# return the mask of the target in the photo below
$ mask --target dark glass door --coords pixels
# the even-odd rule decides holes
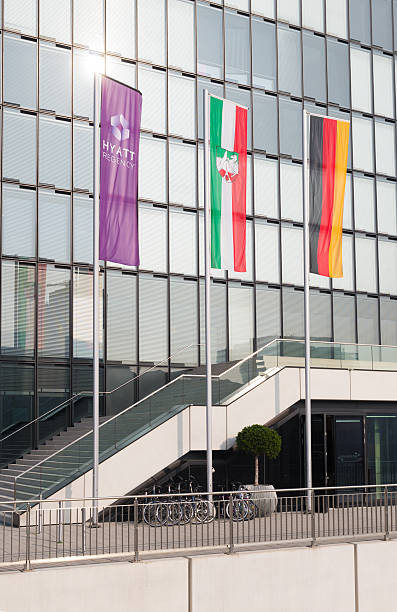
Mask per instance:
[[[364,459],[363,436],[363,423],[362,418],[344,417],[336,417],[334,428],[334,460],[335,486],[363,485],[364,481]]]

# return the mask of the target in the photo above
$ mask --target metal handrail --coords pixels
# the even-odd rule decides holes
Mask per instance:
[[[201,378],[205,378],[205,374],[197,374],[193,375],[185,374],[181,374],[176,378],[157,389],[145,397],[118,413],[99,425],[100,428],[106,425],[126,412],[137,406],[142,402],[147,400],[154,395],[183,378],[196,377]],[[238,362],[220,374],[211,376],[214,379],[219,379],[232,370],[240,366],[249,359],[254,358],[257,354],[273,344],[283,342],[304,343],[304,340],[300,340],[276,338]],[[14,487],[15,489],[17,479],[21,478],[34,469],[38,467],[71,446],[75,444],[91,434],[92,429],[57,451],[21,473],[14,477]],[[317,340],[312,340],[311,343],[317,343],[333,345],[347,345],[360,347],[361,346],[369,346],[386,347],[386,345],[357,344],[353,343],[334,342]],[[397,346],[387,346],[387,348],[397,348]],[[196,346],[195,344],[188,346]]]
[[[50,414],[56,411],[66,404],[75,400],[80,397],[86,396],[92,394],[92,391],[81,391],[71,397],[50,409],[24,425],[10,434],[0,439],[0,444],[18,433],[24,429],[43,419]],[[194,346],[202,346],[202,343],[193,343],[180,348],[165,359],[155,364],[141,373],[128,380],[116,387],[108,391],[100,391],[98,395],[106,395],[114,393],[126,385],[136,380],[165,363],[184,350],[185,350]]]

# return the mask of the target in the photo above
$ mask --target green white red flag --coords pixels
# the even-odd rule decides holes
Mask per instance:
[[[247,163],[247,109],[231,101],[212,96],[210,96],[210,176],[211,198],[211,268],[246,272],[246,185]]]

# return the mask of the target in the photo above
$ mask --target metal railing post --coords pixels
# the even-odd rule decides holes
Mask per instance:
[[[23,571],[31,571],[32,569],[31,565],[30,552],[30,534],[31,512],[31,507],[29,503],[27,504],[26,527],[26,548],[25,565]]]
[[[86,552],[86,509],[84,506],[81,510],[81,514],[82,516],[81,520],[82,526],[82,552],[84,556]]]
[[[43,518],[42,513],[43,515],[42,502],[42,494],[40,493],[39,503],[38,520],[38,533],[41,533],[42,529],[43,522]]]
[[[233,523],[233,510],[234,512],[233,503],[233,497],[232,493],[230,493],[229,498],[229,549],[229,554],[235,553],[234,552],[234,542]]]
[[[58,508],[57,515],[58,513],[57,530],[57,542],[62,544],[63,540],[63,511],[62,513],[63,507],[63,502],[59,500],[58,504]]]
[[[315,546],[316,544],[315,520],[315,492],[313,488],[310,493],[311,507],[311,546]]]
[[[384,539],[387,540],[390,538],[389,527],[389,513],[388,492],[388,488],[386,485],[384,488],[384,516],[385,530],[385,534]]]
[[[138,501],[137,497],[135,497],[134,502],[134,561],[137,562],[139,561],[139,552],[138,531]]]

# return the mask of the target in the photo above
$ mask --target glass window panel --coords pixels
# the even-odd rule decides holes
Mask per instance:
[[[71,112],[71,76],[72,56],[70,50],[58,47],[54,44],[45,42],[40,42],[40,100],[39,105],[41,109],[53,111],[57,114],[70,116]]]
[[[229,278],[239,279],[247,281],[253,281],[253,221],[247,219],[246,224],[246,272],[237,272],[233,270],[229,270]]]
[[[327,33],[343,38],[347,39],[347,9],[346,0],[326,0],[326,13]]]
[[[35,404],[34,389],[34,366],[18,364],[11,364],[3,363],[0,373],[0,379],[2,415],[1,431],[2,437],[28,423],[34,418],[34,408]],[[11,452],[15,460],[20,456],[23,446],[12,449],[13,438],[9,438],[11,443],[7,450]],[[30,449],[31,439],[30,434],[25,438],[26,450]],[[7,448],[4,444],[3,448]]]
[[[281,230],[282,258],[282,277],[283,283],[303,286],[303,229],[300,227],[286,225],[282,225]]]
[[[256,280],[272,283],[280,283],[279,241],[279,225],[262,221],[258,219],[255,222],[255,241],[256,263]]]
[[[274,19],[275,17],[275,0],[251,0],[251,12],[260,15]]]
[[[148,275],[141,275],[139,278],[139,361],[156,363],[167,358],[168,354],[168,320],[167,279],[159,278],[154,278]]]
[[[342,293],[334,293],[333,298],[334,335],[334,342],[347,342],[356,343],[356,338],[355,296],[347,295]]]
[[[324,293],[314,290],[310,290],[310,337],[314,340],[331,341],[332,339],[331,294]]]
[[[34,353],[35,321],[35,268],[18,262],[3,260],[2,265],[2,292],[1,349],[3,354],[27,356],[32,357]]]
[[[278,62],[279,90],[298,96],[302,96],[301,85],[302,74],[301,69],[301,45],[300,32],[292,29],[286,26],[280,25],[278,28]]]
[[[370,6],[370,0],[350,0],[349,10],[350,12],[350,37],[353,39],[366,44],[371,44]]]
[[[278,218],[278,162],[256,154],[254,158],[254,187],[255,209],[255,214],[266,216],[272,218]]]
[[[135,58],[135,2],[130,0],[106,0],[106,43],[107,51],[117,53],[126,58]]]
[[[342,107],[350,108],[350,95],[349,56],[349,49],[347,44],[331,39],[327,39],[328,84],[328,101],[335,103]]]
[[[37,31],[37,4],[36,0],[4,0],[4,27],[8,29],[20,31],[25,34],[36,35]]]
[[[141,135],[140,142],[139,177],[138,185],[139,187],[139,197],[145,199],[152,200],[158,202],[166,202],[166,141],[148,136]],[[152,180],[155,172],[156,180]]]
[[[198,73],[214,78],[223,79],[223,65],[224,61],[223,54],[223,39],[222,10],[216,8],[202,3],[197,3],[197,35]]]
[[[229,283],[229,332],[230,352],[229,356],[230,360],[242,359],[253,351],[254,329],[254,291],[253,287],[242,286],[238,283]]]
[[[197,300],[197,281],[187,280],[176,277],[171,277],[170,286],[170,329],[171,347],[172,363],[189,366],[193,366],[198,364],[198,323]]]
[[[198,122],[199,138],[203,138],[203,93],[206,88],[209,93],[219,97],[224,97],[224,86],[210,81],[206,79],[200,79],[200,77],[197,81],[197,104]]]
[[[280,153],[290,155],[294,158],[302,158],[302,107],[301,103],[279,97],[279,115],[280,137]]]
[[[109,270],[107,273],[107,359],[124,363],[137,363],[137,357],[136,349],[137,345],[136,312],[136,294],[137,276],[120,272],[122,271]]]
[[[352,229],[352,175],[347,172],[346,179],[345,188],[344,203],[343,226],[344,229]]]
[[[265,285],[256,285],[256,315],[257,337],[257,348],[261,348],[273,339],[281,336],[281,316],[280,289],[272,288]]]
[[[38,357],[52,357],[65,358],[69,357],[69,349],[70,333],[69,324],[70,270],[57,268],[51,265],[39,264],[38,271]]]
[[[40,35],[45,37],[54,39],[60,42],[71,43],[71,0],[58,0],[55,2],[52,0],[40,0]]]
[[[393,235],[397,235],[397,221],[396,198],[396,183],[383,180],[378,178],[376,182],[377,192],[377,210],[378,232]]]
[[[40,189],[39,192],[39,220],[38,224],[39,236],[39,257],[42,258],[62,262],[70,262],[70,219],[71,215],[70,196],[65,194],[53,191]]]
[[[195,31],[194,4],[186,0],[168,0],[168,65],[183,69],[191,72],[195,72]]]
[[[296,338],[300,339],[304,337],[304,295],[303,291],[299,291],[289,287],[283,287],[282,291],[283,305],[282,313],[283,317],[283,332],[282,337],[287,338]]]
[[[225,5],[227,5],[233,8],[240,9],[240,10],[248,12],[249,10],[249,0],[225,0]]]
[[[393,104],[393,62],[392,58],[380,54],[374,53],[373,58],[374,84],[374,98],[375,114],[390,117],[394,117]]]
[[[380,304],[381,343],[386,345],[397,346],[397,314],[396,301],[392,299],[384,297],[380,297]]]
[[[252,155],[248,154],[247,157],[247,166],[246,189],[246,215],[253,215],[253,180],[252,159]]]
[[[196,116],[195,112],[196,106],[196,102],[195,79],[169,72],[168,81],[168,101],[169,105],[168,109],[169,133],[186,137],[187,138],[194,139],[196,135],[196,131],[195,127],[196,121]]]
[[[233,81],[247,86],[250,82],[250,49],[249,18],[232,12],[225,11],[225,43],[226,65],[226,80]]]
[[[287,21],[300,26],[300,0],[277,0],[277,17],[278,19]]]
[[[35,246],[36,238],[36,192],[32,190],[23,189],[17,186],[3,184],[2,229],[2,242],[3,254],[11,256],[31,257],[35,257],[36,250]]]
[[[19,181],[28,184],[36,184],[36,117],[19,111],[4,109],[3,112],[3,177]],[[19,146],[21,142],[25,143],[23,147]]]
[[[373,147],[373,125],[371,120],[353,116],[352,121],[353,151],[354,168],[369,172],[374,172]]]
[[[166,73],[151,67],[139,66],[138,73],[138,85],[146,104],[142,104],[142,112],[141,125],[142,129],[146,129],[154,132],[166,134]]]
[[[397,242],[385,239],[379,239],[378,244],[379,270],[379,291],[386,294],[397,295]]]
[[[324,39],[309,32],[303,32],[303,50],[304,72],[304,92],[305,96],[324,102],[326,101],[326,87],[325,48],[325,43]]]
[[[124,60],[124,59],[112,56],[107,56],[106,61],[106,74],[111,77],[133,87],[136,87],[136,65],[129,61]],[[159,112],[162,109],[158,108]]]
[[[36,108],[36,68],[37,70],[36,51],[37,46],[36,42],[12,35],[4,34],[4,89],[3,94],[5,102],[18,105],[25,108]]]
[[[332,279],[332,284],[335,289],[343,289],[347,291],[354,291],[354,269],[353,246],[353,235],[342,234],[342,252],[343,274],[343,278],[336,278]]]
[[[211,281],[211,288],[210,292],[211,306],[211,351],[212,363],[221,363],[227,361],[227,289],[226,284]],[[200,360],[203,365],[205,362],[205,292],[204,281],[200,279]]]
[[[74,121],[73,137],[74,141],[73,174],[74,188],[93,192],[93,128],[87,123]]]
[[[165,4],[164,0],[137,0],[138,20],[138,54],[139,58],[155,64],[166,65],[166,35],[165,12]]]
[[[93,120],[93,104],[94,76],[95,72],[105,73],[104,67],[105,65],[103,56],[84,50],[74,49],[73,54],[73,87],[74,105],[73,109],[74,115],[86,118]]]
[[[170,272],[179,273],[187,275],[197,275],[197,216],[195,212],[190,212],[175,208],[170,208],[169,214],[170,232]]]
[[[376,157],[376,172],[382,174],[393,176],[395,175],[395,125],[377,120],[375,123],[375,135]]]
[[[74,34],[74,44],[85,46],[95,50],[102,51],[104,48],[104,26],[103,19],[104,15],[103,4],[103,0],[74,0],[73,8]]]
[[[324,31],[324,5],[323,0],[302,0],[302,26],[311,29],[318,31]]]
[[[166,272],[168,267],[167,262],[167,209],[153,206],[149,204],[145,204],[139,203],[139,225],[140,257],[140,268],[153,271]]]
[[[83,194],[73,194],[73,237],[74,241],[73,248],[73,261],[81,263],[93,263],[93,198]]]
[[[281,217],[285,219],[290,219],[296,221],[303,221],[303,198],[302,191],[303,187],[302,178],[302,166],[297,164],[281,161],[280,166],[281,203]]]
[[[254,148],[263,150],[269,153],[278,154],[278,141],[277,118],[277,97],[256,92],[253,94],[254,124]]]
[[[93,342],[92,338],[93,332],[92,318],[93,306],[92,300],[93,292],[93,279],[92,272],[81,268],[75,268],[73,276],[73,356],[77,358],[92,359],[93,349]],[[100,274],[99,286],[99,353],[101,359],[103,356],[103,278]]]
[[[67,367],[61,367],[58,365],[53,365],[48,367],[39,366],[37,369],[37,384],[38,414],[43,416],[49,411],[68,399],[70,396],[70,369]],[[62,431],[67,425],[67,412],[69,407],[67,403],[58,411],[54,411],[48,418],[44,418],[37,424],[39,432],[38,435],[40,442],[50,437],[56,432]]]
[[[351,47],[351,78],[352,88],[351,92],[352,102],[352,108],[361,111],[371,113],[372,111],[372,96],[371,73],[371,52],[361,48]]]
[[[355,230],[365,230],[363,231],[375,232],[375,205],[374,182],[372,178],[354,175],[354,199],[355,221]]]
[[[252,18],[252,60],[253,86],[275,91],[276,89],[276,44],[275,25],[260,19]]]
[[[358,342],[364,344],[379,344],[379,329],[378,306],[378,299],[376,298],[357,295],[357,314],[358,336]]]
[[[59,120],[49,117],[40,116],[39,121],[39,149],[40,153],[39,162],[39,182],[42,184],[47,184],[62,188],[70,189],[71,183],[71,123]]]
[[[355,246],[356,248],[356,282],[357,290],[372,293],[376,293],[377,289],[377,277],[376,254],[376,240],[372,238],[356,236]]]
[[[372,41],[373,45],[385,48],[392,51],[393,47],[392,16],[392,7],[391,0],[372,0]]]
[[[180,141],[169,141],[169,201],[175,203],[190,207],[196,207],[196,146],[184,143]]]

